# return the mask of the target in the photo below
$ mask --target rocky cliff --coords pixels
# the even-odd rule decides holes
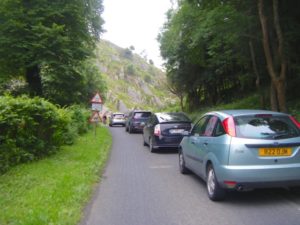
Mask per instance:
[[[166,78],[164,72],[157,68],[145,59],[134,52],[134,47],[123,49],[105,40],[101,40],[96,50],[97,58],[97,64],[107,84],[108,90],[104,106],[111,111],[117,111],[126,112],[131,109],[147,109],[155,111],[159,111],[168,105],[175,102],[175,97],[168,90],[166,86]]]

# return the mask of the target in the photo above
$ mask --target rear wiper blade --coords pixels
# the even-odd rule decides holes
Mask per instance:
[[[280,134],[274,135],[273,138],[275,139],[279,139],[285,137],[291,137],[295,136],[289,133],[282,133]]]

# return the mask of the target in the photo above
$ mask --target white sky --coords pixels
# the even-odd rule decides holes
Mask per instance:
[[[156,39],[161,27],[166,20],[165,12],[172,7],[170,0],[103,0],[104,12],[102,16],[105,21],[104,28],[106,31],[101,38],[109,41],[123,48],[132,46],[136,47],[134,52],[140,54],[144,49],[148,60],[152,59],[154,63],[159,68],[163,62],[160,56],[159,48],[159,44]]]

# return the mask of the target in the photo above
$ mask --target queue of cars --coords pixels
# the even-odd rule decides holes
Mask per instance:
[[[183,113],[155,113],[138,111],[138,112],[133,112],[126,122],[126,131],[142,131],[143,135],[143,144],[149,146],[151,152],[162,147],[173,147],[178,148],[178,158],[180,172],[184,174],[192,172],[200,177],[206,182],[206,186],[209,199],[216,201],[224,199],[228,190],[236,190],[240,191],[261,188],[288,187],[300,186],[300,124],[295,118],[288,114],[262,110],[225,110],[219,111],[209,112],[201,116],[193,127],[191,120]],[[135,113],[141,116],[134,117]],[[140,118],[144,118],[141,120],[135,120]]]

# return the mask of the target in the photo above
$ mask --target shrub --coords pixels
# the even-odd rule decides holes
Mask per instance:
[[[54,152],[62,145],[68,143],[73,143],[78,133],[82,133],[86,131],[88,126],[83,123],[87,123],[86,112],[76,107],[65,109],[59,108],[47,101],[37,97],[32,99],[24,96],[16,98],[5,96],[7,97],[0,97],[0,173],[5,171],[11,166],[19,163],[26,162],[41,158]]]

